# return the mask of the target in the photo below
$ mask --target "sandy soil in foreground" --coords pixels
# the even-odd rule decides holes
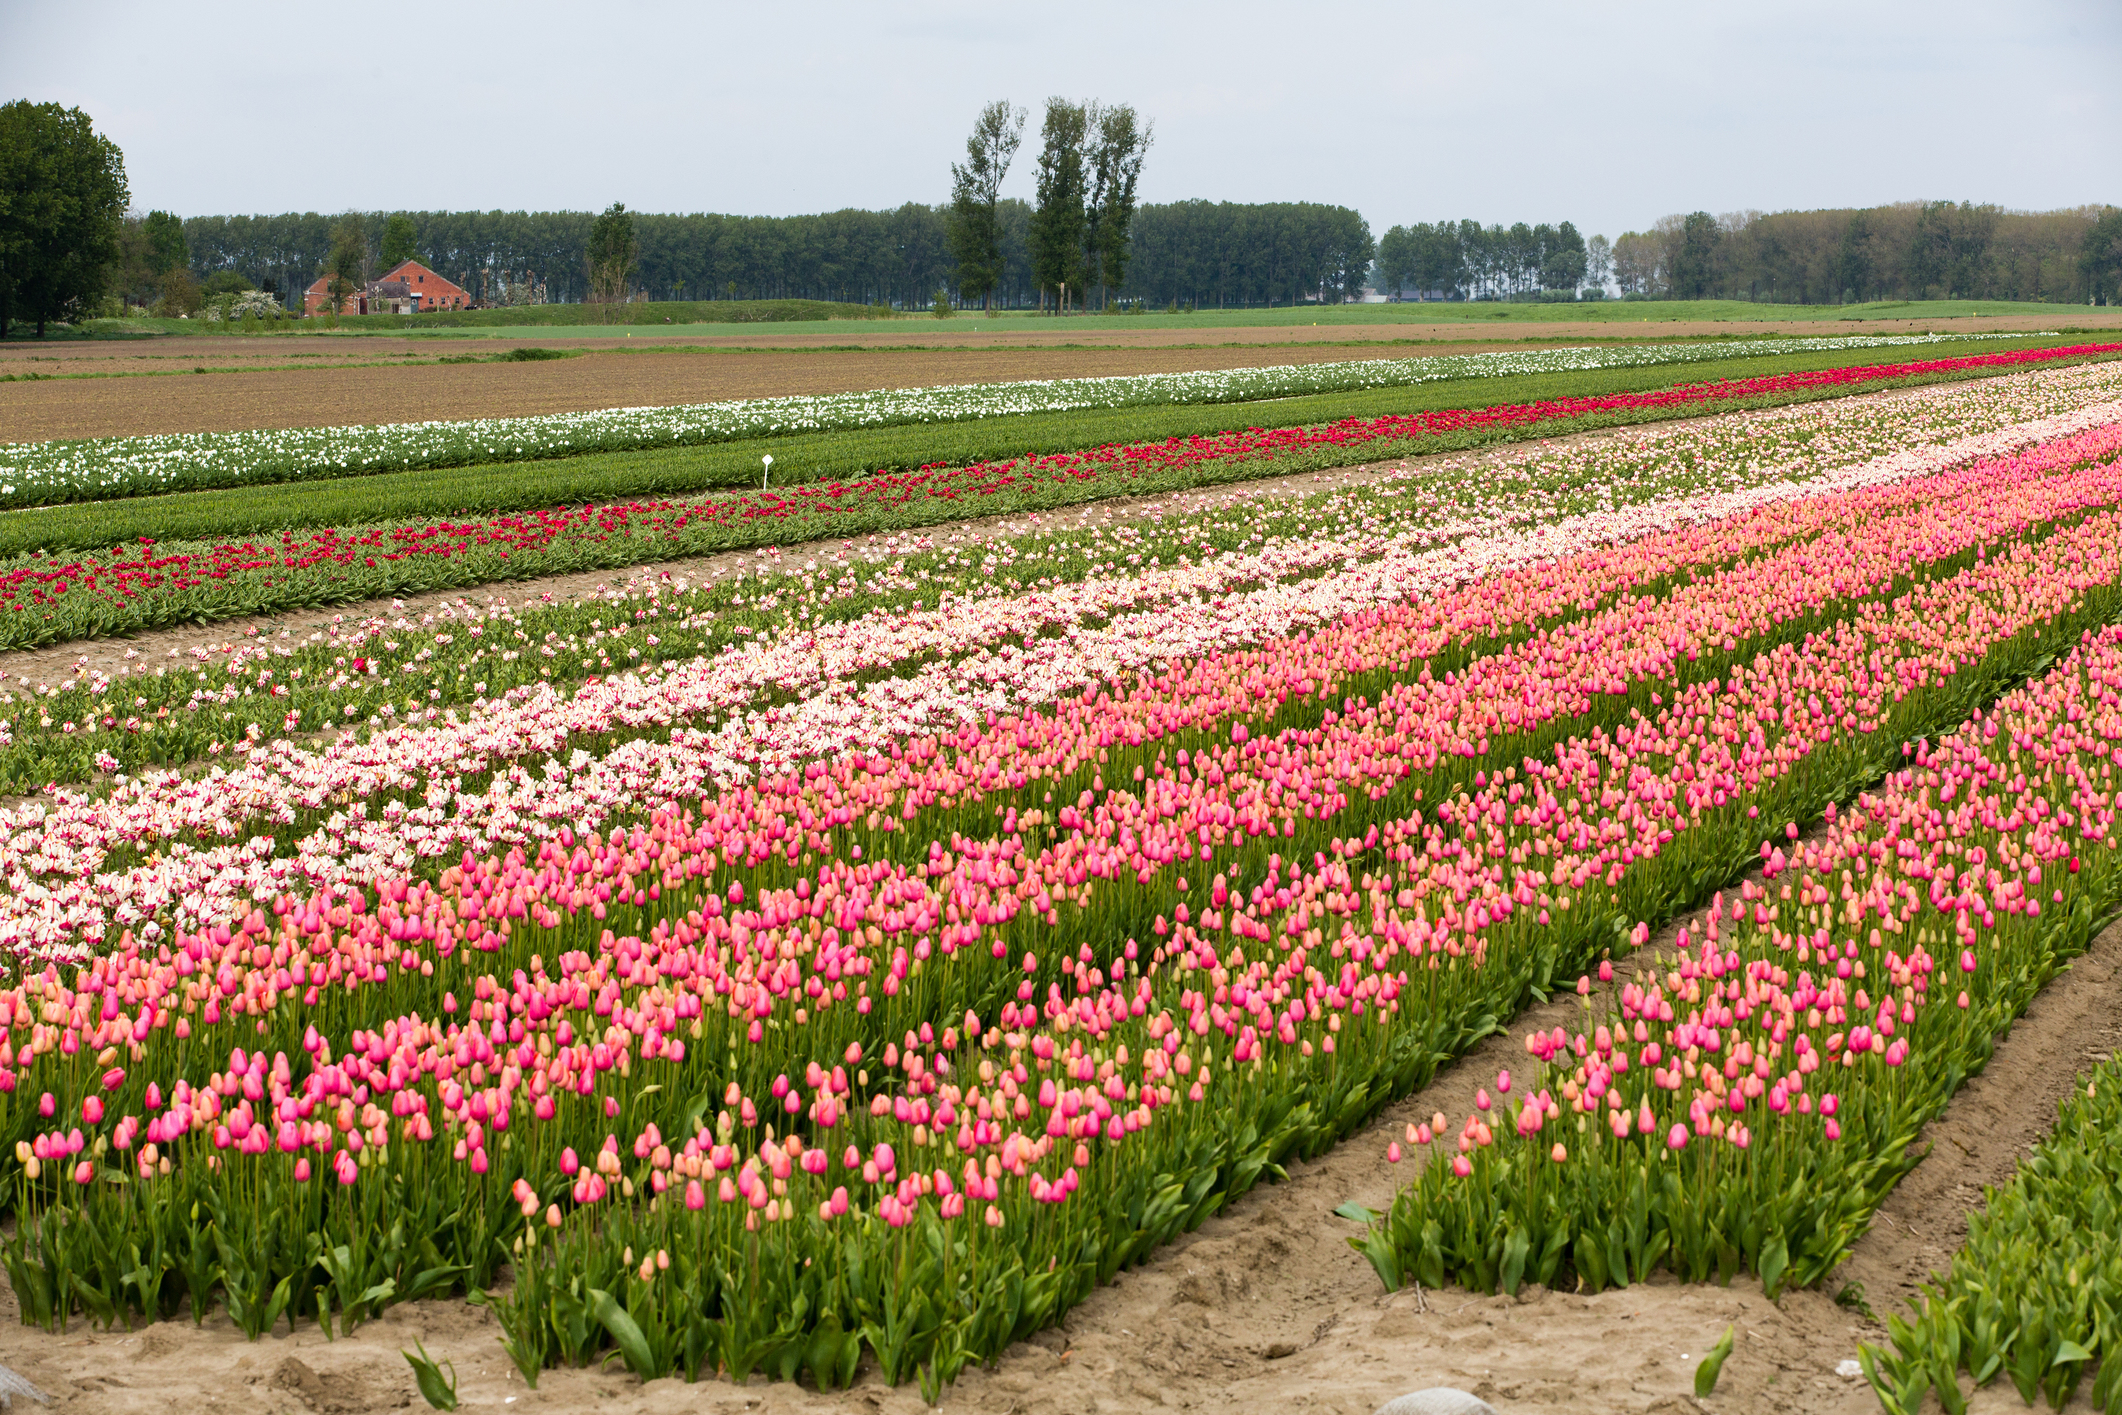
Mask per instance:
[[[1073,1310],[1059,1326],[1010,1349],[991,1370],[971,1370],[943,1397],[945,1409],[1030,1414],[1283,1410],[1362,1415],[1403,1391],[1446,1384],[1477,1393],[1502,1411],[1721,1412],[1863,1415],[1879,1408],[1865,1383],[1836,1371],[1882,1329],[1827,1296],[1856,1281],[1882,1318],[1961,1240],[1967,1206],[2046,1130],[2076,1071],[2122,1037],[2122,926],[2048,988],[1923,1141],[1929,1153],[1883,1209],[1885,1217],[1822,1288],[1767,1301],[1753,1280],[1689,1287],[1666,1278],[1592,1297],[1528,1288],[1515,1299],[1449,1290],[1384,1294],[1366,1262],[1343,1241],[1357,1228],[1331,1213],[1344,1200],[1385,1208],[1401,1175],[1383,1159],[1385,1140],[1435,1109],[1460,1117],[1499,1067],[1524,1062],[1521,1038],[1529,1029],[1571,1023],[1580,1005],[1572,995],[1533,1009],[1356,1137],[1276,1185],[1265,1185]],[[331,1343],[313,1326],[250,1344],[220,1315],[200,1329],[178,1321],[127,1333],[76,1328],[59,1336],[18,1325],[12,1293],[0,1297],[0,1362],[40,1385],[63,1411],[116,1415],[153,1411],[238,1409],[287,1415],[421,1407],[401,1351],[421,1339],[431,1354],[454,1359],[465,1409],[568,1412],[914,1412],[923,1408],[916,1387],[889,1388],[867,1363],[851,1392],[826,1394],[788,1385],[636,1380],[622,1371],[546,1371],[533,1392],[501,1354],[490,1315],[456,1301],[412,1304]],[[1699,1403],[1692,1394],[1693,1368],[1729,1322],[1738,1336],[1716,1394]],[[1974,1404],[1985,1415],[2023,1408],[2002,1382]]]

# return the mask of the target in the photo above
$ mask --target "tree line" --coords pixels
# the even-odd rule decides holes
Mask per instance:
[[[23,101],[0,105],[0,331],[148,304],[164,313],[193,312],[205,300],[259,287],[292,308],[315,279],[342,296],[406,258],[417,258],[488,305],[637,299],[809,299],[920,308],[939,298],[992,309],[1085,307],[1120,300],[1160,306],[1239,307],[1346,299],[1369,283],[1406,298],[1576,298],[1615,289],[1630,298],[1722,298],[1811,304],[1928,298],[2111,303],[2122,296],[2122,209],[2101,205],[2038,213],[1943,201],[1803,212],[1674,215],[1613,241],[1583,237],[1572,223],[1497,225],[1464,220],[1395,226],[1376,242],[1360,212],[1317,203],[1137,203],[1136,190],[1153,130],[1129,105],[1053,98],[1042,121],[1035,204],[999,195],[1029,115],[1000,101],[981,110],[946,203],[780,217],[589,212],[352,212],[180,218],[166,211],[131,212],[123,156],[80,110]]]
[[[2122,298],[2122,212],[2107,206],[2035,214],[1944,202],[1834,211],[1673,216],[1613,240],[1582,236],[1572,223],[1500,225],[1445,221],[1395,226],[1374,242],[1367,221],[1351,208],[1310,203],[1192,202],[1141,204],[1127,224],[1127,249],[1109,294],[1150,304],[1240,307],[1342,298],[1368,283],[1408,298],[1515,298],[1609,287],[1634,298],[1726,298],[1804,304],[1947,297],[2080,303]],[[963,303],[1010,309],[1052,307],[1061,281],[1037,267],[1031,203],[995,196],[984,270],[969,279],[957,203],[778,217],[630,213],[637,244],[632,287],[652,298],[804,298],[925,307],[941,289]],[[383,270],[382,233],[394,227],[417,257],[488,303],[507,303],[507,290],[543,284],[548,299],[580,302],[593,294],[585,255],[595,212],[492,212],[359,213],[369,270]],[[132,246],[157,253],[133,267],[135,287],[151,283],[153,261],[167,269],[179,234],[190,276],[202,286],[227,271],[299,304],[299,292],[334,263],[333,229],[349,215],[153,218],[152,232],[136,219]],[[1087,238],[1068,285],[1077,303],[1092,265]]]
[[[1378,288],[1418,299],[1511,299],[1544,291],[1574,299],[1581,287],[1604,290],[1608,243],[1598,235],[1587,242],[1573,223],[1504,226],[1463,220],[1393,226],[1377,244]]]
[[[967,289],[951,241],[951,207],[909,203],[889,212],[855,210],[787,217],[629,213],[636,244],[630,277],[633,289],[655,299],[800,298],[926,307],[939,289],[966,303],[1013,309],[1052,307],[1059,284],[1035,270],[1031,204],[1000,198],[993,207],[998,246],[991,286]],[[202,284],[229,272],[298,304],[300,292],[345,257],[344,243],[335,257],[334,227],[359,228],[354,280],[383,270],[382,233],[393,225],[409,228],[416,258],[488,303],[505,303],[498,288],[534,278],[554,301],[581,302],[593,293],[586,253],[597,214],[586,212],[423,212],[186,217],[181,226],[191,277]],[[1112,294],[1155,304],[1251,306],[1339,296],[1362,286],[1372,253],[1368,224],[1350,208],[1306,203],[1187,203],[1142,204],[1130,220],[1130,250]],[[1068,279],[1072,302],[1080,300],[1081,275]]]
[[[2011,212],[1997,205],[1932,200],[1858,209],[1670,215],[1643,232],[1626,232],[1612,243],[1612,274],[1623,295],[1651,298],[1729,298],[1770,303],[1831,304],[1940,298],[2061,303],[2114,303],[2122,294],[2122,208],[2095,205],[2047,212]]]

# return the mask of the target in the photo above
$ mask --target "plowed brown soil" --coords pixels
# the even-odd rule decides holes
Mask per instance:
[[[88,437],[511,416],[873,389],[1343,361],[1367,355],[1344,345],[1301,345],[1294,347],[846,351],[668,349],[621,352],[593,349],[577,357],[543,362],[216,370],[190,376],[70,378],[0,384],[0,443]],[[1396,355],[1469,352],[1486,345],[1464,343],[1393,351]],[[417,352],[432,357],[434,344]]]
[[[1623,340],[1770,334],[1819,336],[1871,332],[2028,332],[2056,328],[2059,321],[2029,316],[1898,320],[1723,321],[1659,319],[1652,314],[1636,319],[1538,321],[1510,306],[1508,313],[1488,318],[1383,324],[1273,325],[1071,332],[1065,320],[1055,332],[985,331],[969,328],[970,318],[936,321],[794,323],[762,327],[762,333],[712,337],[722,347],[814,348],[832,345],[974,347],[992,344],[1034,345],[1072,343],[1102,347],[1166,347],[1182,345],[1259,344],[1272,346],[1326,340],[1355,343],[1406,341],[1467,341],[1485,337],[1512,340]],[[2122,307],[2089,307],[2069,318],[2070,327],[2122,327]]]
[[[837,321],[761,326],[762,333],[731,335],[592,333],[566,327],[533,337],[490,338],[471,331],[414,338],[330,333],[0,344],[0,374],[50,374],[42,380],[0,383],[0,443],[66,438],[519,415],[854,390],[1456,353],[1580,340],[1604,342],[1765,333],[1814,336],[1935,330],[1956,333],[2026,331],[2054,325],[2030,318],[1846,322],[1580,321],[1542,324],[1508,317],[1489,326],[1483,322],[1082,330],[1058,320],[1054,331],[981,331],[977,321]],[[438,364],[445,355],[496,353],[529,345],[581,351],[582,357],[528,364]],[[2079,323],[2122,328],[2122,309],[2088,309]]]

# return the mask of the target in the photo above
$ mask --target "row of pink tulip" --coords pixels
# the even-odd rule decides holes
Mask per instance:
[[[1311,679],[1314,693],[1358,664],[1430,659],[1458,644],[1515,633],[1622,592],[1780,543],[1778,554],[1686,590],[1650,622],[1624,603],[1532,642],[1475,679],[1456,681],[1423,715],[1434,724],[1483,710],[1501,675],[1522,679],[1540,707],[1513,706],[1504,716],[1528,725],[1608,687],[1611,641],[1590,655],[1580,645],[1624,632],[1646,677],[1671,670],[1686,635],[1704,631],[1687,613],[1720,592],[1739,607],[1721,638],[1755,632],[1811,605],[1888,582],[1916,560],[2037,522],[2105,494],[2096,483],[2048,484],[2048,471],[2109,452],[2112,429],[2065,439],[2003,464],[1874,489],[1865,477],[1846,495],[1770,504],[1732,523],[1732,549],[1684,515],[1679,529],[1615,551],[1544,563],[1445,589],[1500,558],[1476,550],[1439,569],[1387,557],[1192,613],[1144,612],[995,655],[963,656],[967,623],[992,638],[1004,617],[935,614],[903,638],[904,654],[960,652],[903,679],[866,686],[860,712],[834,692],[706,729],[682,726],[778,683],[746,655],[592,685],[570,699],[540,688],[464,721],[401,729],[312,751],[281,742],[237,770],[196,778],[155,772],[103,796],[67,793],[0,841],[0,864],[18,883],[0,938],[35,957],[93,948],[110,925],[186,925],[242,912],[244,898],[416,868],[420,860],[549,839],[561,822],[597,821],[641,804],[694,800],[758,768],[760,740],[774,743],[779,771],[801,750],[867,753],[920,722],[994,714],[993,678],[1016,675],[1037,703],[1183,655],[1276,636],[1400,598],[1371,625],[1333,630],[1298,652],[1276,694]],[[1945,496],[1983,502],[1999,478],[2026,493],[1940,526],[1906,508]],[[576,750],[565,771],[532,771],[520,763],[572,740],[615,733],[645,734],[600,755]],[[1822,535],[1837,520],[1888,517],[1867,530],[1868,580],[1835,581],[1837,558],[1858,554],[1848,536]],[[1199,677],[1159,696],[1177,716],[1203,717]],[[260,828],[286,833],[306,818],[318,824],[285,855],[271,836],[214,846]],[[1116,604],[1091,592],[1055,613],[1079,617]],[[152,857],[113,873],[101,868],[113,850]],[[1482,725],[1433,729],[1478,745]],[[1902,541],[1880,559],[1880,527],[1898,527]],[[1559,681],[1548,662],[1573,652],[1575,667]],[[483,791],[464,790],[465,777],[496,772]],[[1534,536],[1522,553],[1536,557],[1553,545]],[[826,655],[821,671],[838,682],[839,659]],[[1756,590],[1779,575],[1783,586],[1765,599]],[[1413,605],[1400,597],[1444,590]]]
[[[1953,521],[1987,527],[1979,562],[1925,573],[1914,547],[1967,559],[1967,547],[1876,515],[1847,548],[1830,531],[1705,577],[1682,622],[1736,623],[1705,587],[1754,600],[1759,625],[1806,603],[1803,570],[1823,565],[1896,597],[1856,601],[1845,624],[1755,651],[1713,648],[1680,680],[1624,710],[1594,695],[1554,719],[1555,745],[1429,807],[1470,763],[1422,738],[1429,703],[1475,712],[1480,700],[1423,673],[1305,724],[1253,732],[1260,704],[1361,657],[1366,630],[1388,661],[1413,631],[1381,614],[1229,664],[1175,668],[1094,716],[1095,701],[804,774],[780,794],[746,787],[699,815],[672,810],[611,841],[560,834],[531,857],[464,861],[432,885],[401,878],[369,891],[322,894],[98,959],[68,984],[52,966],[0,999],[0,1093],[18,1139],[29,1214],[81,1205],[93,1223],[31,1224],[53,1251],[250,1200],[270,1214],[317,1188],[442,1196],[481,1243],[498,1193],[523,1217],[619,1243],[626,1200],[667,1194],[655,1221],[718,1253],[770,1232],[788,1249],[896,1252],[906,1228],[977,1219],[983,1274],[1064,1258],[1080,1274],[1160,1239],[1198,1213],[1191,1199],[1086,1259],[1086,1245],[1149,1194],[1182,1193],[1251,1124],[1240,1168],[1320,1144],[1463,1040],[1466,1018],[1514,1005],[1541,971],[1597,951],[1613,917],[1668,899],[1779,813],[1805,811],[1859,765],[2037,652],[2031,636],[2106,610],[2122,559],[2122,516],[2087,507],[2107,467],[1990,468],[2003,487],[1951,501]],[[1651,606],[1628,603],[1583,653],[1671,642]],[[964,798],[1090,776],[1049,815]],[[897,856],[864,861],[845,840],[861,807]],[[1054,954],[1064,907],[1074,933],[1128,943]],[[116,1165],[142,1184],[80,1186]],[[167,1181],[190,1202],[141,1207]],[[1550,672],[1582,673],[1550,651]]]
[[[778,811],[667,816],[610,844],[561,837],[538,853],[449,869],[437,885],[388,881],[377,899],[326,896],[195,934],[178,931],[167,970],[136,948],[92,964],[85,989],[65,989],[54,969],[28,979],[8,1021],[38,1020],[18,1086],[41,1055],[67,1057],[250,1016],[262,1028],[289,995],[318,1010],[328,1039],[345,1013],[377,1015],[359,992],[417,992],[460,949],[495,951],[518,929],[555,934],[556,967],[537,960],[509,989],[486,977],[473,990],[469,1065],[496,1043],[523,1049],[526,1026],[585,1007],[625,1022],[618,1053],[558,1033],[559,1052],[517,1057],[518,1080],[579,1091],[629,1049],[683,1063],[686,1033],[713,994],[750,1044],[789,1021],[829,1052],[876,1034],[872,1008],[912,1021],[976,1011],[1016,974],[1015,948],[1059,924],[1062,904],[1127,919],[1130,897],[1157,877],[1249,850],[1259,837],[1294,834],[1295,818],[1335,824],[1358,795],[1385,803],[1440,763],[1407,730],[1429,687],[1418,681],[1311,728],[1254,739],[1239,725],[1224,744],[1150,761],[1144,785],[1097,783],[1055,813],[1008,811],[999,836],[934,838],[914,867],[835,855],[826,835],[851,808],[820,797],[859,784],[821,771],[789,806],[796,834]],[[1611,909],[1629,869],[1739,799],[1758,800],[1801,762],[1859,745],[1889,723],[1909,694],[1975,667],[2021,634],[2075,610],[2122,565],[2122,516],[2100,515],[1886,603],[1865,603],[1832,633],[1782,645],[1681,689],[1655,713],[1557,746],[1552,764],[1530,757],[1454,800],[1370,828],[1357,849],[1383,845],[1403,881],[1370,901],[1381,963],[1404,947],[1418,957],[1484,955],[1488,933],[1523,910]],[[1220,872],[1201,906],[1178,878],[1172,912],[1144,916],[1152,966],[1188,956],[1219,929],[1246,941],[1304,937],[1329,915],[1355,911],[1345,879],[1335,900],[1282,886],[1271,879],[1239,899]],[[734,864],[761,864],[786,843],[824,850],[824,863],[748,907],[742,883],[703,888]],[[395,1054],[411,1075],[438,1036],[414,1023],[370,1035],[371,1070]],[[1091,975],[1124,963],[1086,948],[1056,971],[1027,956],[1023,972],[1094,993]],[[905,801],[964,791],[974,778],[938,759]],[[601,927],[613,908],[662,917],[642,940]],[[1236,994],[1263,1025],[1289,1031],[1260,1012],[1278,981]],[[1038,1020],[1028,977],[1002,1023]],[[648,1003],[623,1006],[626,986],[651,989]],[[698,902],[679,918],[664,893]],[[1022,725],[1001,740],[1029,747]]]
[[[2122,627],[2089,631],[2053,672],[2009,694],[1939,742],[1916,742],[1907,762],[1814,837],[1763,842],[1761,879],[1718,898],[1699,939],[1682,932],[1674,957],[1620,985],[1575,1028],[1528,1034],[1526,1071],[1499,1076],[1496,1113],[1486,1092],[1457,1133],[1441,1114],[1406,1137],[1414,1145],[1456,1144],[1456,1155],[1435,1157],[1366,1244],[1388,1285],[1453,1278],[1491,1287],[1552,1280],[1563,1263],[1593,1287],[1642,1279],[1658,1257],[1690,1279],[1752,1266],[1771,1288],[1815,1282],[1841,1260],[1908,1164],[1911,1143],[2032,998],[2122,895],[2115,826],[2122,809]]]

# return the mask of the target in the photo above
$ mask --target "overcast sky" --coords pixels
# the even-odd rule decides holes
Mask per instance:
[[[636,210],[783,214],[947,199],[949,169],[982,102],[999,96],[1032,109],[1031,129],[1004,191],[1030,198],[1039,108],[1049,93],[1132,103],[1156,125],[1142,199],[1317,200],[1356,206],[1378,231],[1408,220],[1561,221],[1611,236],[1674,211],[1838,207],[1942,196],[2037,209],[2122,199],[2122,0],[1663,0],[1599,5],[1573,0],[1318,0],[1308,5],[1245,0],[1181,3],[717,3],[446,0],[354,9],[250,0],[0,0],[0,95],[81,106],[123,149],[136,205],[190,214],[358,209],[595,209],[620,199]]]

